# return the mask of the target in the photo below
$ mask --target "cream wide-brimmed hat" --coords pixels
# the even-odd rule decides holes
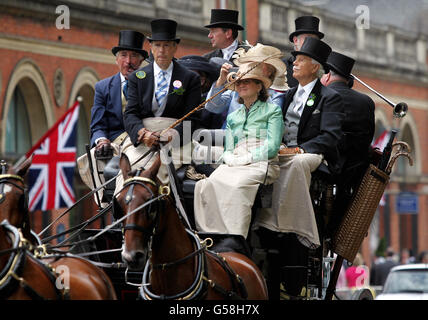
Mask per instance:
[[[232,84],[227,88],[231,90],[236,90],[235,86],[236,85],[232,82],[238,79],[240,80],[249,79],[255,79],[261,81],[267,90],[272,85],[272,81],[269,75],[269,68],[266,68],[267,65],[265,63],[255,62],[248,62],[250,63],[241,64],[238,71],[229,73],[227,77],[227,81]]]
[[[264,62],[273,66],[277,69],[276,76],[284,74],[286,71],[286,64],[280,59],[283,57],[283,53],[279,49],[272,46],[263,45],[263,44],[258,43],[253,47],[252,47],[246,51],[243,49],[239,49],[235,51],[237,57],[233,61],[235,65],[239,66],[246,63],[253,62]]]
[[[289,89],[289,87],[287,83],[287,77],[286,79],[287,72],[283,73],[283,74],[276,77],[275,78],[272,85],[271,84],[270,89],[277,91],[285,91]]]

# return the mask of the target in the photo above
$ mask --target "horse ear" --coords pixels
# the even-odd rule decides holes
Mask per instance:
[[[21,164],[20,164],[18,168],[13,168],[13,170],[17,173],[15,174],[21,177],[25,177],[26,173],[27,175],[28,170],[32,163],[32,161],[34,154],[33,154],[28,158]]]
[[[122,172],[124,181],[125,180],[128,179],[128,175],[131,170],[131,165],[127,156],[125,155],[127,154],[122,153],[121,156],[119,164],[119,166]]]

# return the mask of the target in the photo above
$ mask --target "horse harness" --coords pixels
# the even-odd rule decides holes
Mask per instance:
[[[55,291],[56,297],[59,300],[64,300],[69,299],[69,294],[68,289],[65,288],[61,291],[56,285],[56,273],[54,268],[41,262],[29,252],[33,247],[30,242],[23,237],[20,230],[14,226],[13,226],[5,219],[0,225],[0,227],[3,227],[7,233],[11,235],[13,242],[12,248],[0,252],[0,256],[2,254],[11,253],[7,263],[4,269],[0,271],[0,295],[4,298],[8,297],[14,293],[20,285],[32,300],[47,300],[43,296],[26,281],[22,276],[27,258],[38,264],[51,282]]]
[[[212,239],[208,238],[202,241],[194,231],[187,228],[185,229],[194,244],[196,250],[184,257],[172,262],[159,264],[152,264],[149,256],[143,274],[142,285],[140,288],[140,297],[145,300],[197,300],[202,299],[206,296],[209,287],[220,294],[227,299],[236,300],[246,299],[248,295],[245,285],[241,277],[230,267],[225,258],[215,252],[208,250],[212,243]],[[164,270],[182,263],[194,257],[197,258],[196,276],[191,286],[183,292],[170,296],[162,295],[158,295],[150,291],[148,287],[149,283],[150,272],[155,269],[160,269]],[[133,188],[135,184],[142,185],[151,195],[152,199],[156,196],[149,187],[144,184],[148,183],[158,188],[159,194],[167,196],[167,200],[163,198],[158,200],[154,210],[152,211],[150,206],[148,211],[154,220],[153,224],[148,229],[134,224],[125,225],[123,229],[123,233],[127,230],[136,230],[148,235],[150,237],[149,244],[149,252],[151,252],[151,244],[159,223],[159,214],[165,207],[165,203],[170,197],[170,190],[168,186],[160,186],[155,182],[148,178],[138,176],[141,171],[139,170],[135,176],[124,181],[124,186],[130,186],[124,200],[128,205],[133,197]],[[228,276],[233,288],[232,290],[227,290],[209,278],[207,267],[207,255],[211,256],[222,268]],[[184,220],[179,213],[180,220]]]
[[[22,205],[25,208],[27,202],[28,196],[27,190],[24,186],[24,180],[21,176],[12,174],[8,174],[6,173],[7,167],[6,163],[2,160],[0,163],[0,172],[1,170],[0,177],[0,203],[2,203],[6,198],[5,189],[4,191],[5,184],[10,184],[14,186],[23,192],[24,202]],[[15,181],[22,183],[22,186],[16,183]]]

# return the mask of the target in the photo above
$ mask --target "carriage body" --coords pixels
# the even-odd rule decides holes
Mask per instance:
[[[340,265],[345,257],[350,262],[355,251],[350,252],[346,246],[357,246],[357,251],[368,230],[367,222],[363,227],[355,218],[359,213],[354,213],[354,217],[347,220],[345,225],[337,225],[334,230],[329,229],[329,221],[333,213],[335,200],[337,193],[337,186],[332,178],[322,170],[317,170],[313,175],[311,186],[311,195],[321,242],[321,246],[316,249],[309,250],[308,257],[305,263],[299,267],[305,270],[306,277],[304,295],[299,297],[305,299],[331,299],[335,289],[336,280],[338,275],[333,267],[338,256]],[[135,299],[137,291],[136,286],[141,285],[141,272],[127,273],[127,269],[123,265],[115,268],[109,267],[104,269],[113,280],[118,296],[123,299]],[[187,215],[194,230],[193,195],[196,180],[189,179],[186,173],[188,167],[184,166],[174,173],[178,196],[186,209]],[[110,234],[105,234],[92,248],[86,247],[79,248],[80,252],[98,251],[120,247],[122,240],[122,231],[118,229]],[[265,272],[266,260],[266,251],[260,243],[257,233],[251,232],[246,242],[251,249],[252,258],[261,270]],[[375,193],[380,198],[389,179],[384,177],[380,184],[374,185],[363,181],[360,187],[355,192],[361,189],[365,192],[369,191],[370,195],[365,194],[362,199],[352,199],[355,205],[353,211],[359,210],[359,206]],[[272,190],[267,186],[261,186],[253,208],[253,214],[257,214],[257,209],[269,202],[269,197]],[[221,147],[222,139],[218,137],[218,132],[212,137],[205,132],[204,143],[208,148],[207,152],[210,153],[209,147]],[[120,261],[120,255],[116,254],[95,256],[91,258],[100,263],[111,263]],[[370,209],[365,207],[366,219],[369,225],[378,203],[377,197],[373,197]],[[377,171],[373,165],[379,160],[378,152],[368,168],[368,172]],[[86,235],[82,234],[83,239],[96,230],[86,230]],[[353,239],[345,239],[350,235],[349,230],[353,231]],[[282,298],[288,298],[286,294],[281,294]],[[206,167],[204,173],[211,169]],[[342,214],[346,217],[346,211]],[[373,177],[377,176],[369,173]]]

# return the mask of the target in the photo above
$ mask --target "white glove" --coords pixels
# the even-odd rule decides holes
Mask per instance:
[[[226,153],[223,158],[223,161],[229,166],[241,166],[249,164],[252,162],[252,154],[250,153],[247,154],[242,156],[239,156],[228,153]]]

